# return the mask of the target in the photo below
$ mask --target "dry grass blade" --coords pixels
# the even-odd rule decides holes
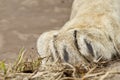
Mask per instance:
[[[109,74],[109,72],[106,72],[105,75],[104,75],[98,80],[104,80]]]
[[[106,72],[103,76],[101,76],[99,80],[104,80],[106,78],[108,78],[106,77],[110,74],[120,74],[120,71],[110,71]]]
[[[61,80],[83,80],[81,78],[77,78],[69,77],[65,77],[60,79]]]
[[[0,70],[2,70],[4,74],[5,76],[7,72],[7,70],[6,66],[4,62],[5,61],[0,61]]]
[[[87,79],[85,78],[95,77],[99,75],[105,74],[103,73],[105,72],[100,72],[98,73],[90,74],[83,77],[82,80]]]
[[[26,51],[24,48],[20,49],[19,54],[19,55],[16,62],[15,63],[13,67],[14,72],[19,72],[28,73],[32,73],[36,70],[38,69],[41,64],[42,58],[41,57],[37,57],[37,59],[33,59],[30,55],[30,58],[27,58],[26,54],[28,53]]]
[[[91,74],[89,73],[91,73],[96,69],[96,65],[95,67],[89,70],[82,78],[82,80],[84,80],[84,79],[89,77]]]
[[[25,51],[25,48],[21,48],[19,52],[19,54],[17,60],[14,65],[13,68],[16,72],[18,69],[19,64],[22,63],[23,57],[25,53],[26,49]]]

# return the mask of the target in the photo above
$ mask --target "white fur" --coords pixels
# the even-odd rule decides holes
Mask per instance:
[[[75,64],[82,61],[87,62],[86,60],[93,62],[97,60],[98,58],[102,56],[103,59],[107,59],[110,60],[114,54],[115,55],[117,56],[120,55],[120,0],[74,0],[71,14],[70,19],[61,29],[57,31],[53,31],[45,33],[42,34],[39,38],[37,42],[37,47],[39,54],[43,57],[50,55],[52,56],[54,60],[53,61],[56,61],[57,59],[61,59],[62,63],[66,61],[72,64]],[[78,46],[76,46],[75,41],[76,38]],[[52,61],[52,60],[47,59],[50,61]],[[91,55],[93,54],[94,56]],[[75,33],[76,31],[76,35]],[[67,50],[67,54],[66,52]]]

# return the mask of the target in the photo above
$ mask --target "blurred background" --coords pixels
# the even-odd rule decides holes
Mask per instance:
[[[69,18],[71,9],[72,1],[74,0],[0,0],[0,60],[4,60],[8,62],[11,62],[15,60],[18,55],[19,50],[23,47],[24,47],[29,51],[33,50],[36,51],[35,53],[37,53],[36,49],[36,43],[37,39],[41,33],[54,29],[60,29]],[[34,53],[32,54],[34,55]]]

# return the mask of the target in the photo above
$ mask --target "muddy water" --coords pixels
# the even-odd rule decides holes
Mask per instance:
[[[30,50],[34,48],[36,51],[36,41],[39,35],[43,32],[53,29],[59,29],[69,18],[71,8],[72,0],[0,0],[0,60],[4,60],[10,62],[14,61],[15,60],[20,48],[24,47],[28,50]]]

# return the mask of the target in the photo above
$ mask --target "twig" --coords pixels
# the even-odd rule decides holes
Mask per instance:
[[[101,76],[102,77],[98,80],[104,80],[109,74],[109,72],[106,72],[105,75]]]
[[[81,79],[84,80],[86,78],[88,78],[100,75],[104,74],[104,72],[98,72],[100,73],[88,74],[90,75],[86,75]]]
[[[109,71],[104,74],[106,75],[100,76],[102,77],[98,80],[103,80],[110,74],[120,74],[120,71]]]
[[[89,70],[82,78],[82,80],[83,80],[87,77],[85,76],[89,76],[91,72],[95,70],[96,69],[96,65],[95,67]]]
[[[60,79],[63,80],[81,80],[81,78],[77,78],[69,77],[64,77]]]

